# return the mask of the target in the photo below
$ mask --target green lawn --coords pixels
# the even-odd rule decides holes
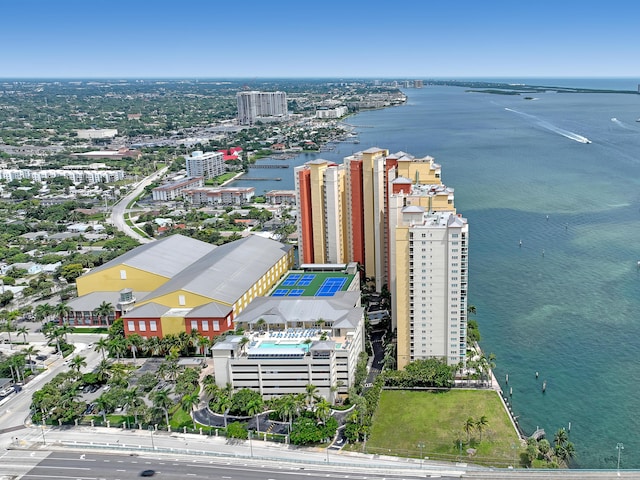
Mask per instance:
[[[388,454],[420,458],[422,444],[422,454],[432,459],[455,461],[459,459],[464,462],[501,466],[512,464],[521,449],[520,442],[496,391],[453,390],[439,393],[394,390],[382,392],[378,408],[374,415],[370,437],[367,441],[366,449],[367,453]],[[482,431],[482,439],[477,429],[471,430],[469,440],[464,427],[469,416],[476,421],[486,415],[487,424]],[[476,454],[466,453],[469,448],[476,449]]]
[[[179,407],[170,412],[170,422],[172,429],[176,430],[186,426],[191,429],[193,426],[193,421],[191,415],[178,406]]]

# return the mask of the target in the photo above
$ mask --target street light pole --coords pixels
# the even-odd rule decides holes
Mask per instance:
[[[248,434],[249,438],[250,452],[250,457],[253,458],[252,438],[252,436],[251,431],[249,431]]]
[[[621,452],[624,448],[624,447],[623,443],[617,443],[616,448],[618,450],[617,467],[618,471],[620,468]]]
[[[418,445],[418,446],[420,449],[420,467],[422,470],[423,466],[423,453],[424,443],[420,442]]]
[[[153,426],[149,426],[148,428],[150,432],[151,439],[152,449],[155,450],[155,448],[153,436]]]
[[[46,445],[45,432],[45,420],[44,413],[41,409],[41,413],[42,419],[41,417],[42,422],[41,425],[43,441],[43,445]]]

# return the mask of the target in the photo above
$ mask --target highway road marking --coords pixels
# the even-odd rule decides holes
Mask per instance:
[[[126,472],[126,470],[124,469],[119,469],[115,471],[119,472]]]
[[[57,469],[74,470],[91,470],[91,468],[87,467],[76,467],[56,466],[55,467],[49,466],[41,465],[37,465],[33,468],[53,468]]]

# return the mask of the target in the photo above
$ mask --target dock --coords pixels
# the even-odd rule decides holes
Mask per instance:
[[[538,428],[530,437],[538,441],[541,439],[545,438],[545,433],[544,429],[542,429]]]
[[[291,166],[287,164],[267,164],[259,163],[261,164],[256,163],[256,164],[250,166],[249,168],[252,169],[271,169],[284,168],[288,168]]]

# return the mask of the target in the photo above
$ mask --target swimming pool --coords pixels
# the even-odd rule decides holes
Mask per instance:
[[[256,348],[299,348],[304,349],[307,353],[309,350],[310,344],[300,343],[280,343],[264,341],[259,344]]]

